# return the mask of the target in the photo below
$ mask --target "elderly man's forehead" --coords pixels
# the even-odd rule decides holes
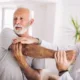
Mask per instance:
[[[30,14],[30,13],[29,9],[25,8],[18,8],[14,13],[14,15],[19,14]]]

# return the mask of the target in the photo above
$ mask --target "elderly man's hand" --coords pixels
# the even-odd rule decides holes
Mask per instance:
[[[20,67],[25,68],[27,65],[25,57],[22,53],[22,44],[20,43],[15,43],[17,44],[13,44],[12,47],[13,55],[15,59],[16,59],[20,66]]]
[[[29,44],[38,43],[38,39],[37,39],[33,37],[29,36],[30,37],[19,37],[13,40],[13,42],[14,44],[20,42],[23,44]]]
[[[66,52],[64,51],[59,51],[55,53],[55,55],[56,65],[59,71],[63,71],[68,70],[68,69],[72,63],[73,63],[74,59],[75,56],[74,55],[70,61],[68,60],[67,59]]]

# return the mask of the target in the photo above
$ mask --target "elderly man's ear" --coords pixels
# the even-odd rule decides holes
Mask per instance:
[[[32,25],[34,23],[34,19],[31,19],[30,21],[30,25]]]

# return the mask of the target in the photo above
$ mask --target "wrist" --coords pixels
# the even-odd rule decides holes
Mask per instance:
[[[26,58],[21,58],[23,59],[19,61],[21,62],[19,63],[21,68],[23,68],[23,69],[27,67],[28,65],[26,60],[24,59]]]
[[[68,72],[68,70],[61,70],[63,71],[59,71],[59,76],[61,76],[66,72]]]
[[[26,69],[28,67],[27,63],[23,63],[21,66],[22,69]]]
[[[36,38],[37,40],[37,44],[40,45],[41,45],[42,41],[38,38]]]

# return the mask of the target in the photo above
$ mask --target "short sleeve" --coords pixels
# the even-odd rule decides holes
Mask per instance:
[[[40,59],[34,58],[32,61],[32,67],[35,69],[44,69],[45,67],[45,59]]]
[[[8,49],[9,47],[12,43],[13,39],[17,37],[17,36],[12,29],[6,28],[4,28],[1,33],[0,36],[0,47],[5,48],[3,49]]]

